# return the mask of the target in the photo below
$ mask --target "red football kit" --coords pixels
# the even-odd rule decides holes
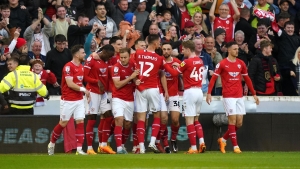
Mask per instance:
[[[89,57],[88,57],[84,66],[84,81],[87,82],[86,88],[92,92],[95,93],[99,94],[103,94],[104,92],[103,90],[101,93],[98,85],[98,80],[100,80],[103,85],[105,90],[107,90],[108,86],[108,66],[105,62],[101,60],[96,60],[91,56]]]
[[[125,101],[134,101],[134,97],[133,94],[134,90],[134,86],[135,84],[131,81],[126,84],[126,85],[119,89],[117,89],[113,83],[112,88],[112,98],[117,98],[121,99]],[[112,78],[119,78],[120,80],[121,81],[131,76],[135,69],[135,64],[132,62],[128,62],[130,63],[126,66],[123,66],[122,64],[118,62],[113,66],[111,70]]]
[[[62,73],[62,80],[61,84],[62,88],[62,94],[61,99],[67,101],[73,101],[82,100],[83,98],[83,93],[80,91],[76,91],[68,87],[65,78],[73,78],[73,82],[77,85],[81,87],[83,86],[82,83],[84,75],[84,69],[82,65],[81,64],[77,65],[76,65],[71,61],[72,62],[68,62],[64,67]]]
[[[163,58],[154,52],[149,52],[145,50],[137,50],[135,54],[136,67],[140,70],[140,74],[138,78],[141,80],[141,84],[137,86],[138,91],[142,91],[149,88],[157,88],[158,86],[158,79],[157,79],[159,74],[158,74],[160,69],[162,69],[163,62]]]
[[[234,36],[234,30],[236,22],[235,24],[233,17],[230,15],[229,14],[227,18],[225,18],[215,17],[215,20],[213,22],[213,30],[216,30],[218,28],[223,28],[225,30],[226,34],[225,38],[225,42],[229,42],[233,40]]]
[[[169,72],[165,70],[166,80],[167,78],[167,84],[168,92],[169,96],[177,96],[178,94],[178,75],[176,76],[172,76]],[[168,63],[171,67],[174,62],[175,64],[175,62],[180,64],[182,62],[179,59],[171,57],[172,59],[172,61],[168,62],[166,62],[167,65]]]
[[[117,53],[116,55],[111,58],[108,62],[108,67],[109,69],[108,80],[109,78],[108,83],[108,88],[106,88],[108,92],[111,92],[112,90],[112,86],[114,85],[112,80],[112,76],[111,71],[112,73],[112,67],[119,61],[120,57],[120,53]]]

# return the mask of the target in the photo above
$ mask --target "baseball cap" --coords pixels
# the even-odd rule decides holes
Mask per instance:
[[[227,33],[226,32],[223,28],[218,28],[214,30],[214,37],[216,37],[223,33]]]
[[[190,21],[185,22],[185,24],[184,28],[188,28],[193,27],[195,26],[193,22],[189,20]]]
[[[145,2],[147,2],[147,0],[140,0],[140,3]]]

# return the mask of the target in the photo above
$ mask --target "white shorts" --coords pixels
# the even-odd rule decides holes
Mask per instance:
[[[73,114],[75,120],[80,120],[85,118],[85,111],[84,100],[82,99],[83,100],[74,101],[70,101],[60,100],[60,119],[63,121],[69,121],[70,118]]]
[[[167,103],[167,107],[169,112],[172,111],[176,112],[180,112],[180,108],[179,97],[178,95],[176,96],[170,96],[168,101]]]
[[[190,89],[186,89],[183,94],[183,115],[188,117],[192,117],[196,116],[200,114],[201,107],[203,99],[203,94],[201,88],[188,88]]]
[[[148,109],[149,107],[149,111],[155,112],[160,111],[161,106],[160,103],[160,96],[159,89],[157,88],[150,88],[142,91],[140,91],[136,89],[135,95],[136,107],[136,112],[146,112]]]
[[[160,94],[160,100],[161,110],[160,111],[168,112],[166,111],[168,111],[167,106],[164,95],[161,93]]]
[[[134,104],[133,102],[125,101],[121,99],[117,98],[112,98],[112,111],[114,118],[122,116],[124,116],[124,119],[127,121],[132,121],[133,119]]]
[[[112,103],[112,94],[111,92],[107,93],[105,91],[105,93],[101,95],[100,109],[100,113],[103,114],[108,111],[111,110],[112,110],[111,101]]]
[[[235,115],[245,115],[246,113],[245,109],[244,100],[243,98],[223,98],[223,103],[226,114],[226,116]]]

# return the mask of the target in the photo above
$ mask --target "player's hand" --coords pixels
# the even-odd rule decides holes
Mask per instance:
[[[167,101],[169,100],[169,96],[168,92],[165,92],[164,97],[166,102]]]
[[[59,87],[60,85],[59,86],[58,82],[57,82],[52,85],[55,87]]]
[[[133,79],[140,74],[140,70],[139,69],[135,69],[137,70],[133,70],[135,71],[131,74],[130,78]]]
[[[140,85],[141,81],[142,80],[138,79],[135,81],[135,84],[136,86]]]
[[[98,82],[98,86],[100,90],[100,92],[104,92],[104,86],[100,80]]]
[[[172,67],[180,67],[180,64],[176,62],[175,61],[172,65]]]
[[[209,70],[209,74],[211,77],[214,73],[214,71],[213,70]]]
[[[259,98],[255,95],[253,95],[256,105],[259,105]]]
[[[296,77],[296,76],[295,72],[291,71],[290,72],[290,76],[292,76]]]
[[[50,70],[46,70],[47,73],[50,73]]]
[[[206,98],[206,102],[210,105],[210,104],[212,100],[211,94],[207,94]]]
[[[90,95],[90,91],[88,90],[86,90],[85,93],[88,103],[90,103],[91,99]]]

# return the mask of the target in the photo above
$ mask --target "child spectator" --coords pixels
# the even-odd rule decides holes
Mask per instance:
[[[202,0],[197,0],[195,3],[194,0],[186,0],[187,4],[187,8],[190,15],[190,16],[194,16],[195,13],[198,12],[202,13],[202,10],[200,6],[202,4]],[[204,3],[206,3],[205,1]]]
[[[136,30],[135,29],[136,17],[133,13],[126,13],[124,16],[124,20],[120,22],[119,29],[120,27],[121,37],[123,38],[126,32],[126,30],[129,30],[129,34],[128,32],[126,39],[127,43],[127,47],[130,48],[132,47],[137,39],[139,39],[140,35],[140,32]]]

